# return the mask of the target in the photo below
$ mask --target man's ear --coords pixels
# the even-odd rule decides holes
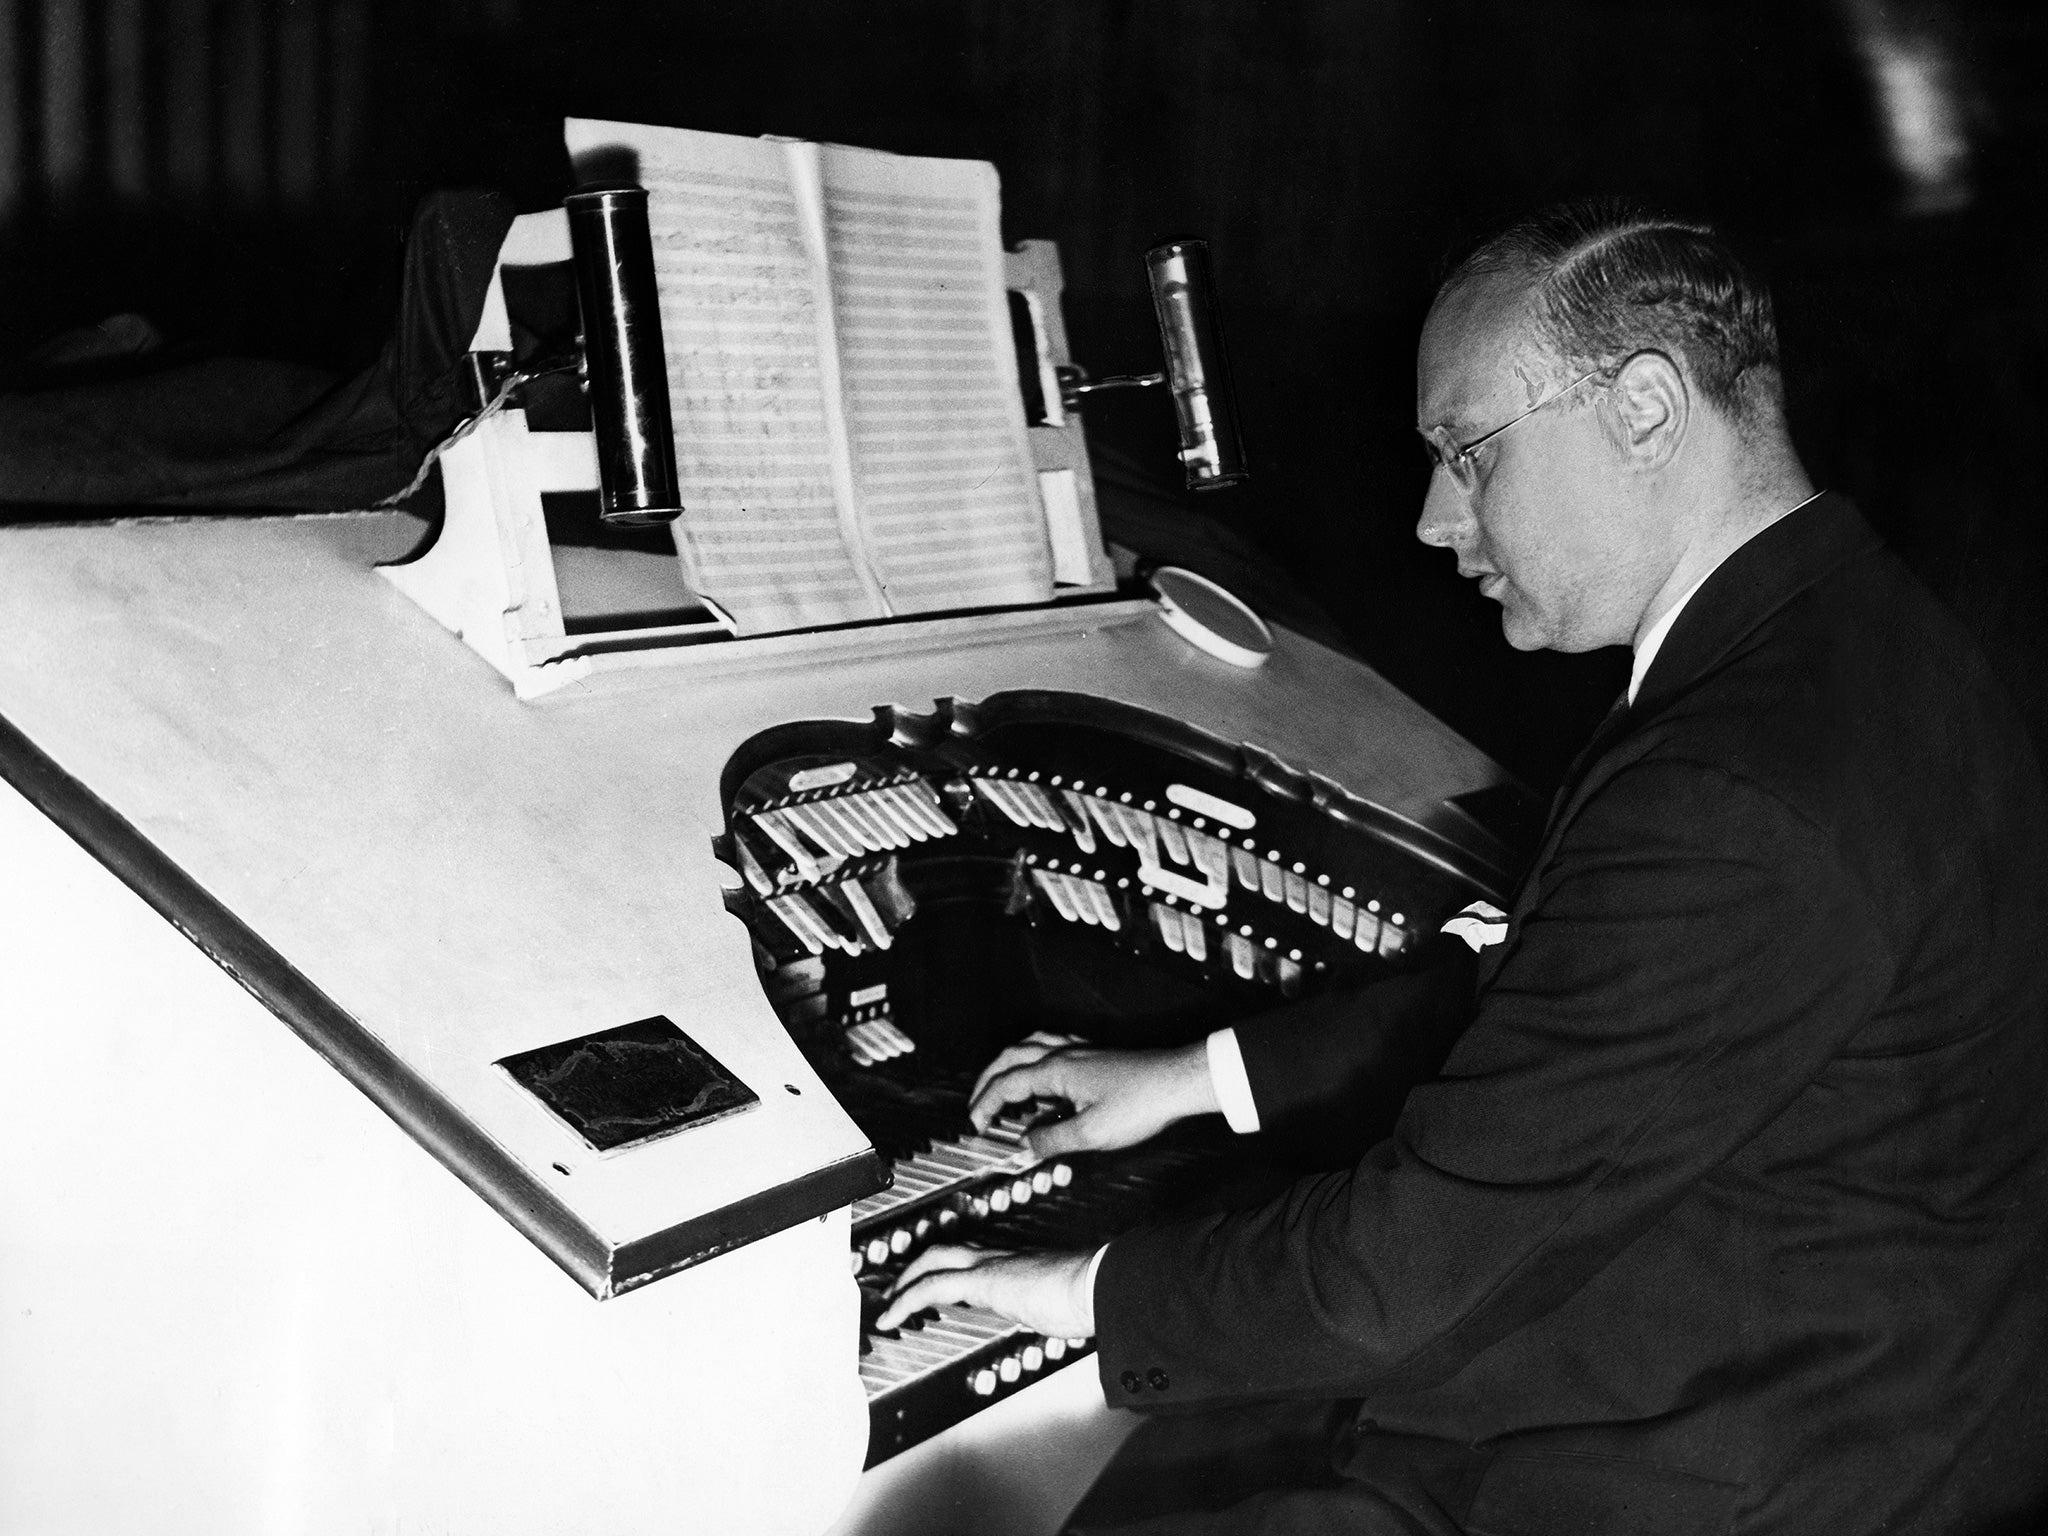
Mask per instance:
[[[1690,414],[1690,392],[1684,374],[1665,352],[1645,349],[1632,355],[1621,367],[1609,391],[1619,422],[1623,452],[1638,468],[1659,469],[1672,460],[1687,431]]]

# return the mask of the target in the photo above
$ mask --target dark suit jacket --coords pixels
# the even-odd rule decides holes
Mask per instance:
[[[1632,710],[1609,721],[1563,791],[1502,943],[1480,958],[1475,1010],[1438,1076],[1411,1092],[1394,1132],[1348,1171],[1305,1181],[1263,1208],[1137,1231],[1111,1244],[1095,1285],[1102,1379],[1111,1402],[1166,1408],[1272,1395],[1364,1399],[1346,1470],[1379,1485],[1426,1530],[1521,1533],[1983,1531],[2036,1528],[2048,1475],[2048,804],[2023,729],[1968,640],[1841,498],[1828,496],[1783,519],[1740,548],[1697,592],[1672,629]],[[1304,1113],[1431,1001],[1427,980],[1361,997],[1344,1027],[1249,1026],[1239,1033],[1262,1114]]]

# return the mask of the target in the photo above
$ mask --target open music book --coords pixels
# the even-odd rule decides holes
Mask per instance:
[[[986,162],[913,158],[854,148],[570,118],[565,129],[569,152],[584,176],[620,166],[647,188],[684,511],[674,529],[689,583],[750,634],[958,609],[1046,602],[1053,596],[1053,561],[1023,417],[1004,277],[998,175]]]

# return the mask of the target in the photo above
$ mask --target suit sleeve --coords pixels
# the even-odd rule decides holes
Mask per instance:
[[[1351,1127],[1371,1141],[1385,1134],[1410,1088],[1435,1074],[1472,1013],[1477,958],[1464,942],[1442,942],[1429,967],[1354,992],[1326,994],[1237,1024],[1235,1031],[1261,1129],[1296,1136],[1325,1136]]]
[[[1533,884],[1501,960],[1439,1078],[1411,1093],[1394,1132],[1352,1168],[1304,1181],[1260,1208],[1139,1229],[1109,1244],[1094,1289],[1103,1382],[1162,1372],[1172,1385],[1131,1406],[1172,1407],[1253,1396],[1355,1396],[1444,1380],[1485,1349],[1565,1300],[1792,1101],[1867,1018],[1888,989],[1894,967],[1868,899],[1838,863],[1828,835],[1761,790],[1713,766],[1655,761],[1623,770],[1588,801]]]

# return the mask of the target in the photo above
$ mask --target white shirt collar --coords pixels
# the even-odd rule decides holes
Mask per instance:
[[[1633,706],[1642,683],[1664,641],[1678,616],[1704,583],[1728,558],[1750,540],[1746,539],[1729,551],[1684,591],[1673,605],[1652,626],[1635,648],[1634,660],[1626,697],[1629,705]],[[1818,499],[1822,492],[1817,492],[1763,527],[1769,526]],[[1760,527],[1748,537],[1753,538],[1764,529]]]
[[[1632,670],[1627,691],[1627,701],[1632,707],[1642,683],[1662,644],[1677,617],[1707,578],[1718,568],[1718,562],[1680,594],[1677,600],[1655,623],[1636,646]]]

